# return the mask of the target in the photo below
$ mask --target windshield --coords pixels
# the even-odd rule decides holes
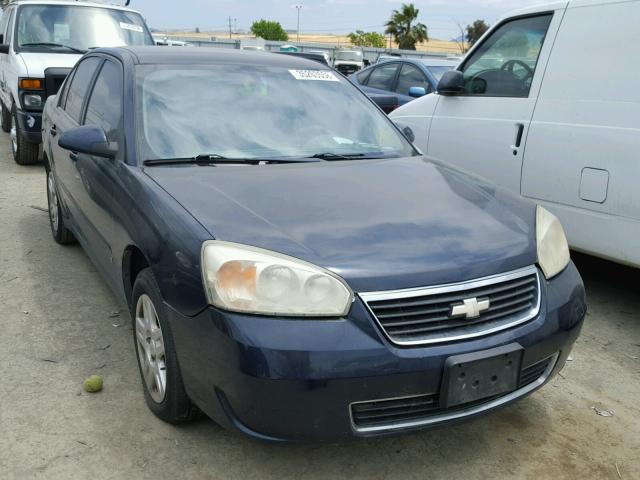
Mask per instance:
[[[437,81],[439,81],[444,74],[448,71],[453,70],[454,66],[453,65],[451,66],[427,66],[427,68]]]
[[[349,51],[347,52],[337,52],[336,57],[336,59],[346,61],[351,61],[358,62],[362,61],[362,52]]]
[[[95,7],[60,5],[26,5],[19,8],[16,31],[18,49],[26,51],[54,50],[71,53],[74,49],[83,51],[98,47],[111,47],[129,45],[154,45],[153,40],[146,27],[143,19],[138,13],[121,10]]]
[[[144,160],[193,157],[199,155],[217,155],[229,158],[254,159],[306,158],[315,155],[332,155],[383,158],[415,155],[414,150],[388,119],[350,82],[329,70],[290,70],[286,68],[249,65],[214,65],[182,66],[162,65],[137,67],[137,94],[140,149]]]

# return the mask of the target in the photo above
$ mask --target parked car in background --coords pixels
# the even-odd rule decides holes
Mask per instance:
[[[636,186],[640,173],[640,90],[629,86],[629,80],[640,77],[640,51],[627,39],[634,38],[640,16],[640,2],[572,0],[568,3],[528,8],[509,15],[496,24],[468,54],[458,70],[447,75],[438,87],[439,93],[409,104],[394,112],[395,120],[411,127],[415,131],[417,145],[428,155],[476,173],[540,203],[557,215],[565,226],[571,246],[577,250],[640,268],[640,191]]]
[[[80,60],[57,97],[49,97],[44,112],[44,146],[51,231],[57,243],[78,240],[122,303],[130,308],[135,346],[147,405],[158,417],[173,423],[185,422],[201,410],[219,423],[259,439],[274,441],[321,441],[402,433],[459,422],[511,403],[542,386],[561,370],[580,331],[585,313],[584,288],[556,218],[539,206],[420,154],[385,115],[350,82],[330,68],[302,58],[232,50],[127,47],[95,50]]]
[[[16,162],[23,165],[36,163],[39,159],[39,149],[41,141],[41,113],[47,97],[56,93],[71,68],[86,50],[102,46],[139,45],[153,45],[154,41],[141,15],[133,10],[112,5],[77,1],[18,0],[7,4],[0,21],[0,83],[1,125],[3,131],[11,133],[11,144],[13,156]]]
[[[334,68],[346,76],[348,76],[364,68],[365,66],[364,56],[362,50],[336,50],[334,54],[333,65]]]
[[[165,35],[161,36],[155,34],[154,38],[156,45],[161,46],[170,46],[191,47],[195,46],[192,43],[173,39]]]
[[[436,58],[420,59],[413,59],[404,58],[375,64],[349,77],[350,79],[366,93],[387,94],[397,95],[400,106],[436,90],[437,83],[445,72],[455,68],[457,62],[449,60]]]
[[[332,62],[329,53],[325,51],[319,50],[310,50],[306,53],[321,55],[325,60],[326,61],[322,63],[324,63],[329,66],[330,66]]]

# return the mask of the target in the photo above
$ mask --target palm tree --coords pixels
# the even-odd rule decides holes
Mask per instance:
[[[400,10],[394,10],[390,19],[386,24],[386,28],[385,33],[393,36],[400,49],[412,50],[416,50],[416,44],[429,40],[427,27],[421,23],[413,23],[418,19],[419,11],[414,4],[403,4]]]

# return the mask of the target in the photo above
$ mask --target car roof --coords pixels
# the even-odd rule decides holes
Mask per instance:
[[[368,68],[371,68],[385,63],[396,62],[401,62],[408,63],[417,64],[425,66],[450,66],[455,67],[460,63],[455,60],[451,60],[444,58],[436,58],[438,57],[430,58],[429,57],[423,58],[415,58],[397,57],[395,58],[386,58]]]
[[[74,0],[13,0],[6,6],[15,5],[25,5],[29,4],[34,5],[56,5],[79,6],[85,6],[128,11],[139,13],[135,10],[124,6],[105,2],[98,2]]]
[[[127,46],[129,47],[106,48],[95,49],[90,53],[104,53],[125,60],[125,56],[135,64],[141,65],[168,64],[182,65],[213,64],[245,64],[269,66],[275,66],[294,69],[331,69],[316,61],[296,56],[286,55],[279,55],[269,52],[259,51],[209,48],[204,47],[191,49],[173,49],[161,46]]]

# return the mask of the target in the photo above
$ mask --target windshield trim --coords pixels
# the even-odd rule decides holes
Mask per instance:
[[[80,3],[68,5],[63,3],[57,4],[37,4],[22,4],[17,6],[13,20],[14,24],[13,26],[12,45],[15,53],[48,53],[61,54],[82,55],[67,49],[47,47],[23,47],[19,45],[18,38],[18,34],[19,18],[23,8],[27,7],[42,6],[49,6],[75,8],[85,8],[126,12],[139,16],[142,21],[142,27],[147,38],[150,42],[148,46],[156,45],[154,39],[143,15],[139,12],[135,10],[123,8],[119,8],[109,5],[102,6],[98,5],[84,5]]]

